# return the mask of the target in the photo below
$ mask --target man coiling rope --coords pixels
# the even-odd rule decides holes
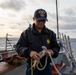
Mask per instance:
[[[48,57],[46,55],[45,64],[41,69],[38,65],[41,64],[39,60],[34,60],[33,63],[35,64],[31,65],[31,69],[35,68],[36,66],[38,70],[42,70],[45,69],[45,68],[47,64],[47,59]],[[59,75],[62,75],[58,70],[56,67],[51,55],[49,51],[47,51],[49,55],[50,59],[51,60],[53,65],[55,69]],[[42,59],[43,55],[44,56],[47,49],[45,46],[42,46],[42,48],[43,50],[39,53]],[[31,63],[32,63],[32,62],[31,61]]]
[[[50,29],[45,26],[47,25],[45,25],[48,20],[47,17],[47,13],[44,9],[40,8],[42,9],[38,9],[34,12],[33,21],[33,22],[27,29],[22,32],[20,37],[16,45],[16,50],[19,55],[23,57],[29,58],[27,67],[26,72],[26,74],[24,75],[31,75],[31,70],[28,71],[28,70],[30,67],[30,58],[35,59],[34,64],[32,62],[31,65],[32,63],[34,68],[35,66],[35,65],[38,67],[35,69],[34,70],[34,75],[47,75],[47,71],[48,73],[48,75],[52,75],[50,61],[49,57],[48,59],[45,57],[49,56],[49,55],[47,51],[48,51],[49,51],[52,57],[55,58],[58,56],[60,48],[59,44],[57,42],[56,38],[56,34]],[[38,68],[41,69],[41,68],[39,68],[39,67],[42,62],[43,66],[45,64],[45,65],[42,69],[44,69],[40,71],[37,69]],[[48,50],[46,51],[45,50],[42,52],[39,51],[42,51],[42,47],[41,49],[42,46],[46,46]],[[45,63],[45,60],[47,64],[47,66]],[[38,51],[39,52],[41,53],[39,55]],[[45,70],[44,68],[45,67]]]

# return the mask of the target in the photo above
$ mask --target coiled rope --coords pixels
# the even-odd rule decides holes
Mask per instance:
[[[42,70],[44,70],[47,64],[47,59],[48,57],[46,55],[45,64],[41,69],[38,65],[40,64],[40,61],[38,60],[34,60],[34,63],[31,67],[31,69],[32,69],[36,67],[37,67],[37,69],[41,71]],[[58,74],[58,75],[62,75],[56,67],[51,55],[49,51],[48,52],[50,59],[51,60],[54,67]],[[42,46],[42,48],[43,50],[39,53],[42,59],[43,55],[44,56],[47,49],[45,46]],[[32,71],[34,70],[31,70],[31,74],[32,75],[33,75],[33,72]],[[32,62],[31,61],[31,63],[32,63]]]

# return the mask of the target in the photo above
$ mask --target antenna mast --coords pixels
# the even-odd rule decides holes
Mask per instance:
[[[57,0],[56,1],[56,13],[57,25],[57,37],[59,40],[59,29],[58,18],[58,5]]]

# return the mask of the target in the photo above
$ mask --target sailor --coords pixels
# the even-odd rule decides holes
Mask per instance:
[[[46,27],[45,23],[48,21],[47,16],[47,12],[43,9],[37,9],[34,14],[33,20],[34,24],[33,22],[32,26],[29,27],[21,33],[21,35],[16,45],[16,50],[20,56],[25,57],[30,59],[26,62],[28,62],[26,73],[25,75],[31,75],[31,70],[28,69],[32,66],[30,66],[31,62],[30,63],[31,58],[35,60],[40,60],[41,64],[44,65],[45,61],[45,57],[48,56],[47,63],[46,67],[44,67],[46,68],[40,71],[36,68],[34,69],[33,74],[34,75],[52,75],[51,67],[50,62],[51,62],[49,58],[49,55],[47,51],[49,51],[51,56],[54,58],[56,58],[58,56],[60,48],[57,42],[56,38],[56,34],[51,30]],[[44,46],[48,49],[47,50],[45,53],[44,57],[41,58],[40,54],[39,53],[41,50],[42,52],[42,46]]]

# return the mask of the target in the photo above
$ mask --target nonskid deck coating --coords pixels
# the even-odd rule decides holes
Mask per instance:
[[[0,74],[1,75],[25,75],[26,65],[21,65],[23,66],[20,66],[11,71],[10,71],[6,73]],[[76,75],[76,74],[61,74],[64,75]]]

